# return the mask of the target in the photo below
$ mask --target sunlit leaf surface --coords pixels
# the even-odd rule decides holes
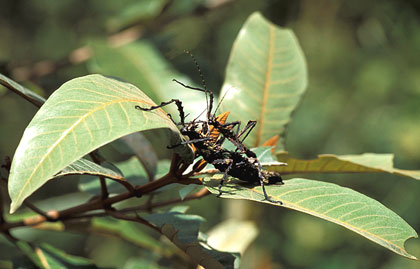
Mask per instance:
[[[282,202],[285,207],[306,213],[340,225],[361,235],[384,247],[389,249],[400,255],[413,259],[417,258],[408,253],[404,248],[404,244],[407,239],[418,236],[414,229],[407,224],[404,220],[392,211],[377,201],[353,190],[335,184],[305,179],[294,178],[296,179],[286,180],[284,185],[270,185],[266,186],[266,190],[271,198]],[[237,180],[232,180],[222,188],[223,194],[221,197],[225,198],[244,199],[268,203],[264,198],[261,187],[257,187],[241,185]],[[218,194],[218,185],[220,181],[217,179],[207,179],[203,182],[211,192]]]
[[[181,141],[182,137],[177,128],[162,109],[150,111],[140,111],[134,108],[136,104],[147,107],[155,105],[144,93],[131,84],[99,75],[91,75],[74,79],[64,84],[51,96],[34,117],[26,129],[13,159],[9,181],[9,193],[12,201],[11,212],[15,211],[26,198],[62,169],[97,148],[122,136],[135,132],[148,129],[163,128],[167,133],[167,139],[165,143],[171,145],[177,144]],[[176,147],[177,152],[189,162],[192,158],[192,151],[187,147]]]
[[[322,173],[390,173],[402,176],[406,176],[416,179],[420,179],[420,171],[416,170],[405,170],[392,167],[393,165],[394,154],[383,154],[367,153],[359,155],[337,155],[327,154],[319,155],[316,159],[308,160],[301,160],[293,158],[286,152],[281,152],[276,154],[277,160],[289,164],[286,166],[275,166],[267,167],[268,170],[277,171],[283,174]]]
[[[278,134],[284,135],[285,127],[290,120],[291,115],[306,88],[307,80],[306,66],[303,54],[292,31],[280,28],[264,19],[259,13],[255,13],[248,18],[237,37],[232,49],[226,72],[226,79],[223,86],[221,96],[227,93],[222,105],[224,111],[231,111],[231,120],[241,120],[244,124],[249,120],[257,120],[258,124],[246,140],[249,145],[256,146],[263,144],[266,140]],[[283,148],[280,142],[278,147]]]

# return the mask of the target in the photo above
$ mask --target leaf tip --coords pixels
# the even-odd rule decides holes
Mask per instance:
[[[10,210],[9,213],[12,214],[20,207],[22,203],[21,202],[13,201],[12,201],[10,206]]]

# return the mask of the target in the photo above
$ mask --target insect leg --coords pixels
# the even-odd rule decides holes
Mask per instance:
[[[197,142],[207,141],[213,139],[210,137],[203,137],[205,138],[201,138],[185,141],[184,141],[178,144],[171,146],[167,146],[168,149],[172,149],[181,145],[188,144],[193,144]]]
[[[219,184],[218,188],[219,194],[216,196],[219,197],[222,195],[222,191],[221,189],[228,175],[228,173],[232,167],[233,165],[233,160],[229,159],[223,159],[221,160],[216,160],[212,163],[225,163],[230,161],[230,163],[229,165],[224,172],[224,174]]]
[[[240,133],[238,133],[237,138],[238,136],[238,140],[247,130],[247,132],[240,142],[243,143],[243,142],[246,138],[256,125],[257,123],[257,121],[253,121],[251,120],[249,121],[248,121],[247,125],[242,129]]]
[[[257,159],[256,161],[258,169],[259,178],[260,184],[262,188],[265,200],[266,200],[272,203],[276,203],[281,205],[283,204],[282,202],[278,200],[274,200],[270,198],[267,194],[266,190],[265,189],[265,184],[263,180],[264,178],[262,172],[261,173],[262,169],[260,162]]]
[[[167,102],[161,102],[161,104],[160,105],[152,106],[148,108],[141,107],[138,105],[135,106],[136,109],[144,111],[149,111],[157,109],[170,104],[174,102],[177,106],[179,113],[181,121],[181,125],[184,125],[185,118],[185,114],[183,108],[182,103],[180,100],[176,99],[173,99]]]
[[[196,87],[194,87],[186,85],[183,83],[175,79],[172,80],[184,87],[190,89],[204,92],[206,95],[206,99],[207,97],[207,93],[209,96],[209,100],[207,103],[208,109],[207,114],[207,118],[210,118],[211,113],[213,105],[213,101],[214,97],[212,91],[205,89],[207,88],[203,89]]]

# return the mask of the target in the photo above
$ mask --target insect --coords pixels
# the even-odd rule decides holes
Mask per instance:
[[[147,108],[136,106],[134,108],[144,111],[150,111],[170,104],[175,103],[179,111],[180,121],[177,125],[181,126],[180,132],[190,140],[168,147],[171,148],[185,144],[192,144],[195,149],[195,153],[196,157],[202,157],[206,162],[211,164],[220,171],[224,173],[221,181],[219,185],[219,192],[218,197],[222,196],[222,186],[229,175],[238,179],[252,183],[259,183],[262,188],[265,200],[274,203],[282,204],[281,201],[271,199],[268,195],[265,189],[265,184],[283,184],[280,174],[273,172],[262,170],[262,166],[255,153],[244,145],[243,142],[258,122],[254,121],[249,121],[244,128],[240,130],[241,121],[237,121],[226,123],[219,117],[215,115],[220,103],[212,114],[214,100],[213,93],[206,88],[203,76],[197,63],[194,57],[190,54],[198,68],[203,82],[204,89],[188,86],[179,81],[174,79],[174,81],[186,88],[199,91],[204,92],[206,96],[207,108],[206,120],[199,120],[196,118],[189,122],[185,122],[185,115],[181,101],[177,99],[173,99],[167,102],[163,102],[159,105],[153,106]],[[228,150],[221,145],[227,139],[237,148],[234,150]],[[236,126],[236,131],[233,130]]]

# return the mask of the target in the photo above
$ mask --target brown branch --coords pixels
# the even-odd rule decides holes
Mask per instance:
[[[107,213],[113,217],[119,219],[140,223],[150,227],[155,230],[159,232],[161,232],[159,228],[150,222],[144,219],[137,215],[135,216],[137,217],[130,216],[123,214],[120,212],[110,210],[105,213]]]
[[[149,183],[135,188],[136,192],[134,193],[130,192],[121,193],[121,194],[101,200],[101,199],[92,200],[80,205],[60,211],[53,211],[56,215],[55,221],[71,219],[73,216],[82,214],[89,211],[98,210],[108,207],[115,203],[134,197],[135,197],[135,193],[140,193],[146,194],[154,191],[162,187],[172,183],[178,182],[178,179],[171,175],[172,174],[168,174],[157,180]],[[37,215],[26,219],[23,221],[11,223],[5,223],[0,227],[0,231],[6,231],[13,228],[24,226],[32,226],[37,225],[48,220],[41,215]]]

